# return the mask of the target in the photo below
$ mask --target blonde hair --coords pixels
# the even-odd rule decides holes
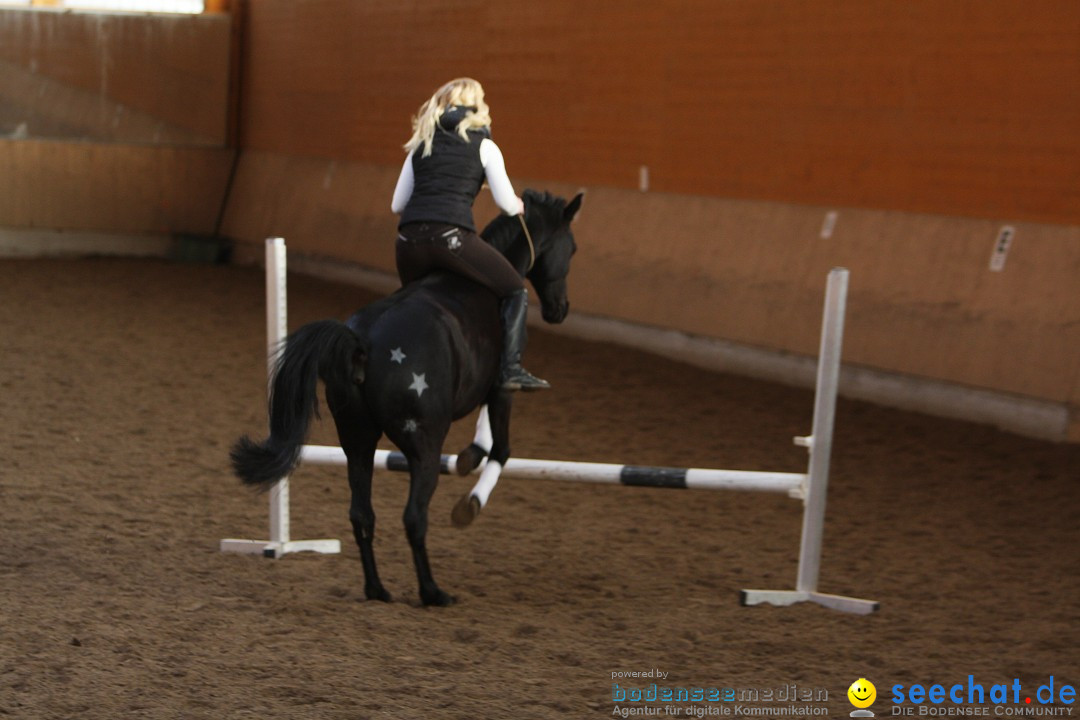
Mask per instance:
[[[457,126],[457,132],[463,139],[468,140],[467,130],[490,127],[491,119],[488,107],[484,101],[484,90],[479,82],[470,78],[457,78],[440,87],[430,98],[421,105],[416,115],[412,119],[413,135],[404,146],[406,152],[411,152],[423,144],[422,158],[431,155],[434,135],[440,118],[448,107],[461,106],[476,108],[467,112],[464,118]]]

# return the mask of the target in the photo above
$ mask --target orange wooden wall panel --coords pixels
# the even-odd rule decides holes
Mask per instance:
[[[180,233],[213,234],[229,174],[231,152],[216,148],[170,147],[42,140],[0,140],[0,166],[10,170],[0,174],[0,226],[63,230],[80,230],[139,234],[148,233],[161,234]]]
[[[1016,235],[1003,272],[990,271],[989,261],[1001,224],[993,220],[875,210],[841,209],[831,238],[819,236],[826,208],[798,204],[737,200],[592,187],[575,227],[578,249],[568,286],[574,311],[804,356],[817,354],[825,274],[834,266],[848,267],[852,274],[844,357],[852,365],[1067,404],[1080,409],[1080,292],[1080,227],[1015,222]],[[397,170],[390,166],[251,151],[243,155],[223,227],[225,233],[256,249],[265,237],[284,236],[295,254],[337,259],[394,274],[395,217],[388,208]],[[569,198],[577,185],[524,179],[517,186],[545,188]],[[475,214],[482,223],[498,212],[487,193],[480,194]]]
[[[577,3],[566,0],[526,3],[473,0],[459,3],[260,0],[250,6],[244,102],[246,142],[254,149],[380,163],[399,163],[411,113],[435,87],[455,75],[473,75],[485,83],[495,119],[494,135],[505,149],[512,173],[575,183],[635,187],[640,165],[648,165],[652,187],[658,191],[1071,223],[1080,222],[1080,89],[1080,4],[1067,0],[1020,4],[1009,0],[869,0],[829,3],[794,0]]]
[[[112,109],[124,108],[143,113],[189,131],[192,143],[224,145],[228,110],[230,19],[224,15],[167,16],[163,15],[90,13],[0,9],[0,61],[63,87],[97,96]],[[11,101],[33,105],[35,97],[10,98]]]
[[[48,10],[4,9],[0,11],[0,95],[0,120],[18,123],[22,119],[29,138],[0,139],[0,166],[11,170],[0,174],[0,226],[149,234],[214,233],[224,200],[233,153],[225,149],[228,103],[231,20],[228,16],[173,16],[157,14],[59,12]]]

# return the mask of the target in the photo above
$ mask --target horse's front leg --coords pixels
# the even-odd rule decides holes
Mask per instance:
[[[477,419],[475,436],[471,444],[458,453],[455,465],[455,470],[458,475],[465,476],[475,470],[488,455],[492,448],[493,441],[488,408],[488,404],[481,406]]]
[[[494,391],[488,401],[486,413],[482,412],[478,422],[477,437],[490,437],[490,450],[488,462],[482,471],[479,479],[470,492],[463,496],[454,507],[451,518],[456,527],[465,527],[472,523],[486,504],[487,500],[497,483],[502,470],[510,454],[509,435],[510,412],[512,405],[512,393],[504,391]],[[481,425],[486,418],[489,422],[487,427],[482,429]]]
[[[437,450],[433,453],[425,453],[420,456],[407,454],[410,474],[410,491],[403,518],[406,532],[412,551],[418,580],[421,601],[425,605],[447,606],[455,603],[455,598],[439,588],[433,578],[426,548],[426,537],[428,526],[428,512],[431,499],[437,486],[440,469],[440,457]]]

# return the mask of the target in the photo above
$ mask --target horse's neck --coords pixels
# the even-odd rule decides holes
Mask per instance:
[[[517,216],[502,216],[492,223],[485,229],[484,238],[509,261],[523,277],[527,272],[530,258],[529,247],[520,221]]]

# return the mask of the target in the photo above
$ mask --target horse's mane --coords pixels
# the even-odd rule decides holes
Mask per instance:
[[[520,221],[514,216],[509,216],[501,214],[493,219],[480,233],[481,237],[501,252],[505,252],[521,231]],[[522,193],[528,209],[535,208],[546,214],[557,212],[561,214],[566,205],[566,201],[545,191],[538,191],[527,189]]]

